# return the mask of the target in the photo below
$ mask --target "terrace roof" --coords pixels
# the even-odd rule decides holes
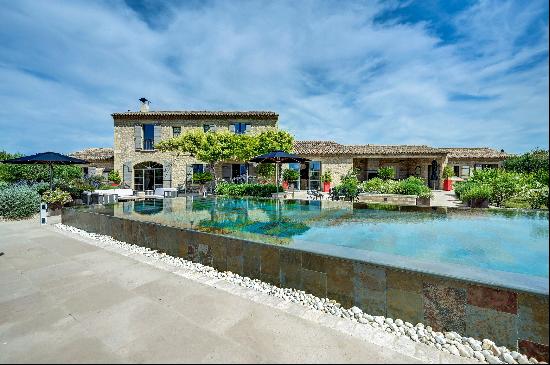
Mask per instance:
[[[449,158],[506,158],[509,154],[486,147],[476,148],[440,148],[430,147],[426,145],[374,145],[370,144],[360,145],[345,145],[337,143],[333,141],[324,141],[315,140],[311,141],[294,141],[294,153],[304,155],[385,155],[389,156],[410,155],[448,155]]]

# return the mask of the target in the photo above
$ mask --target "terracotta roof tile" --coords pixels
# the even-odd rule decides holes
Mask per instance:
[[[294,153],[306,155],[386,155],[390,156],[403,155],[443,155],[447,154],[451,158],[494,158],[503,159],[509,156],[507,153],[484,147],[480,148],[437,148],[424,145],[374,145],[370,144],[360,145],[345,145],[337,143],[333,141],[294,141]]]
[[[496,158],[503,159],[507,158],[511,154],[486,147],[474,148],[469,148],[457,147],[455,148],[441,148],[449,153],[449,158]]]
[[[102,161],[112,159],[114,158],[114,153],[113,148],[89,148],[83,150],[74,152],[69,155],[72,157],[83,159],[89,161]]]
[[[236,118],[245,118],[268,119],[277,119],[279,115],[277,113],[269,111],[150,111],[148,112],[124,112],[111,114],[114,119],[148,119],[161,117],[164,118],[198,119]]]

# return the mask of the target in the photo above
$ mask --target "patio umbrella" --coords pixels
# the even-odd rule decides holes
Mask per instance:
[[[53,188],[53,165],[64,165],[83,164],[87,164],[88,161],[83,160],[53,152],[46,152],[33,155],[0,161],[0,162],[8,164],[42,164],[49,165],[50,169],[50,190],[54,189]]]
[[[249,161],[259,163],[276,163],[276,177],[277,193],[278,191],[278,170],[279,164],[284,163],[300,163],[305,162],[311,160],[292,154],[282,151],[278,150],[276,151],[270,152],[253,158]]]

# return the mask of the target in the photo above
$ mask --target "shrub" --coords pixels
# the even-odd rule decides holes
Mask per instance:
[[[9,183],[4,181],[0,181],[0,191],[1,191],[9,187],[10,187],[11,183],[10,185]]]
[[[108,180],[113,182],[117,184],[120,184],[121,180],[121,178],[118,170],[111,170],[108,175]]]
[[[547,185],[543,185],[535,181],[532,185],[524,187],[520,194],[517,194],[521,204],[522,201],[527,204],[530,208],[535,209],[539,209],[545,206],[548,207],[549,205],[549,188]]]
[[[29,164],[0,164],[0,180],[12,183],[22,181],[32,182],[41,181],[49,181],[50,177],[50,171],[49,166],[45,165]],[[55,178],[69,180],[82,177],[82,167],[75,165],[55,165],[53,168]],[[11,154],[4,151],[0,151],[0,160],[15,158],[23,156],[20,154]]]
[[[299,171],[291,169],[285,169],[283,172],[282,177],[284,181],[289,182],[299,180],[300,176],[300,175]]]
[[[275,164],[261,163],[256,166],[256,174],[266,180],[272,179],[275,175]]]
[[[485,185],[490,188],[491,194],[488,201],[498,206],[503,206],[504,202],[514,197],[520,193],[524,187],[530,184],[530,175],[511,172],[500,169],[487,169],[485,170],[476,170],[471,178],[464,182],[456,184],[455,189],[456,194],[462,201],[469,201],[468,196],[464,197],[464,194],[479,185]],[[481,189],[487,191],[487,187]]]
[[[476,184],[471,186],[461,194],[461,200],[467,202],[473,199],[486,199],[490,200],[493,193],[491,186],[484,184]]]
[[[382,180],[386,180],[393,179],[395,176],[395,171],[393,167],[382,167],[378,169],[378,177],[382,179]]]
[[[216,193],[219,195],[224,195],[234,197],[242,197],[246,196],[255,197],[271,197],[272,194],[283,190],[280,186],[278,190],[276,184],[239,184],[224,182],[220,182],[216,187]]]
[[[80,198],[84,190],[85,191],[93,191],[97,188],[101,186],[101,183],[94,185],[90,183],[90,180],[86,179],[72,179],[74,180],[67,181],[63,180],[59,180],[55,181],[54,186],[60,189],[69,193],[73,199]],[[49,184],[48,187],[49,190]]]
[[[345,199],[352,201],[356,199],[360,191],[360,184],[357,175],[357,169],[350,169],[345,175],[341,177],[341,183],[333,188],[334,195],[341,195],[345,196]]]
[[[399,183],[394,180],[383,180],[377,177],[366,181],[361,184],[360,190],[364,192],[378,194],[391,194],[396,193],[397,187]]]
[[[213,175],[209,172],[198,172],[193,174],[193,182],[203,185],[213,180]]]
[[[38,212],[40,204],[40,195],[31,187],[24,185],[12,185],[1,189],[0,190],[0,216],[10,219],[20,219],[29,217]]]
[[[56,209],[60,208],[66,204],[73,201],[72,197],[71,197],[70,193],[61,190],[58,188],[54,190],[48,190],[42,194],[42,200],[47,203],[51,208]]]
[[[425,184],[423,179],[413,176],[411,176],[406,179],[399,181],[394,193],[406,195],[414,195],[418,196],[422,198],[428,198],[432,196],[432,192]]]
[[[535,149],[533,151],[525,153],[521,155],[515,156],[510,157],[504,161],[504,168],[509,171],[512,171],[522,173],[535,173],[538,171],[546,171],[546,175],[548,175],[549,167],[549,150]]]

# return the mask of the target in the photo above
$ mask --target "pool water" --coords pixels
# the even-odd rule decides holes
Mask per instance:
[[[350,203],[323,201],[289,201],[217,198],[177,198],[171,199],[120,203],[114,206],[114,214],[130,218],[232,236],[250,240],[299,248],[315,247],[317,251],[335,252],[346,249],[354,255],[364,253],[385,255],[395,261],[401,258],[429,264],[447,264],[548,278],[549,271],[549,219],[548,212],[489,210],[450,210],[446,212],[424,211],[400,211],[398,207],[386,206],[370,206],[366,209],[355,207]]]

